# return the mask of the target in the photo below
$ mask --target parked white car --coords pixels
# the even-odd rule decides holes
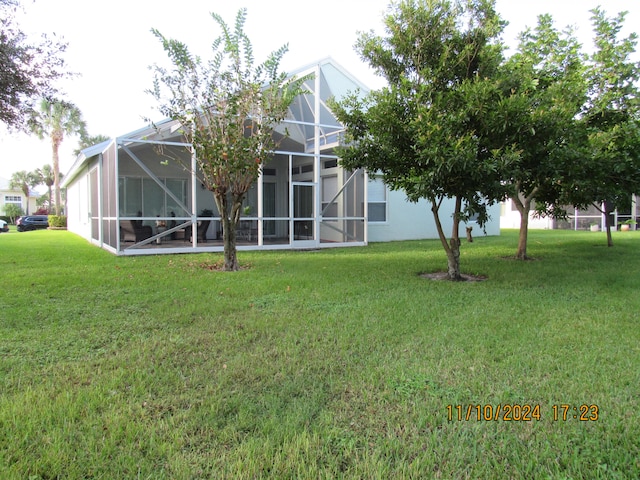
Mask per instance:
[[[0,232],[7,232],[9,231],[9,227],[6,221],[0,219]]]

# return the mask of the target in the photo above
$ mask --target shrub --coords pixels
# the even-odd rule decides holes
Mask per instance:
[[[49,215],[48,218],[49,227],[58,228],[66,228],[67,226],[67,217],[64,215]]]
[[[15,223],[16,218],[24,214],[24,213],[23,209],[19,206],[15,204],[5,204],[4,208],[5,214],[5,215],[11,219],[10,223],[16,224]]]

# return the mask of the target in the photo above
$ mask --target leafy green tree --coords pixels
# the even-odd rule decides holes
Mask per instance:
[[[185,44],[165,37],[157,30],[151,30],[161,42],[174,67],[170,70],[156,65],[152,68],[155,73],[154,86],[150,92],[157,100],[164,115],[180,122],[185,136],[195,149],[199,180],[212,193],[220,215],[223,229],[225,270],[232,271],[239,269],[236,247],[236,229],[242,210],[242,202],[252,184],[257,180],[261,166],[276,146],[272,133],[275,126],[283,120],[291,103],[301,91],[303,79],[293,79],[278,71],[281,59],[287,51],[287,45],[272,52],[264,63],[255,66],[251,42],[245,33],[246,9],[240,9],[237,14],[233,31],[215,12],[211,14],[222,33],[212,44],[213,58],[206,62],[193,55]]]
[[[603,10],[596,8],[591,11],[594,34],[595,51],[590,55],[588,68],[586,76],[589,84],[588,98],[582,116],[585,139],[584,161],[569,175],[565,192],[567,196],[566,203],[582,208],[592,204],[606,216],[607,245],[613,246],[611,231],[613,210],[628,206],[632,194],[640,192],[640,118],[638,81],[640,77],[640,64],[631,60],[631,55],[636,51],[637,37],[635,33],[620,39],[626,13],[622,12],[613,18],[608,18]]]
[[[52,163],[54,179],[55,207],[55,211],[56,215],[60,215],[62,203],[60,189],[59,152],[59,148],[66,135],[72,135],[77,134],[81,137],[86,135],[86,125],[83,119],[80,110],[74,104],[61,100],[52,100],[43,99],[40,104],[38,113],[36,111],[30,121],[30,127],[32,131],[42,139],[47,137],[51,140],[52,152]]]
[[[36,205],[38,208],[37,212],[44,212],[41,214],[48,214],[49,212],[50,199],[48,193],[44,193],[36,198]],[[40,213],[35,213],[38,214]]]
[[[11,177],[9,184],[10,188],[14,189],[18,189],[22,191],[27,200],[26,213],[28,216],[29,212],[30,189],[39,184],[38,179],[33,172],[28,172],[23,170],[23,171],[14,172]]]
[[[49,98],[56,94],[55,81],[65,76],[65,63],[61,55],[65,52],[67,44],[44,35],[39,43],[31,42],[15,22],[15,11],[20,5],[19,0],[0,0],[0,121],[10,128],[28,130],[28,121],[36,107],[37,98]]]
[[[7,217],[9,217],[11,224],[15,224],[16,219],[21,216],[24,212],[20,206],[16,204],[9,203],[4,205],[4,212]]]
[[[382,37],[369,33],[361,35],[356,46],[362,58],[387,80],[389,85],[362,98],[355,94],[331,106],[339,119],[345,125],[349,145],[340,150],[341,164],[348,168],[363,168],[380,173],[389,188],[403,190],[410,201],[429,200],[440,240],[447,255],[449,280],[461,280],[459,222],[476,213],[481,224],[487,220],[487,205],[505,194],[499,173],[516,153],[502,142],[506,111],[513,108],[499,80],[503,49],[499,40],[504,24],[495,11],[492,0],[449,1],[445,0],[405,0],[394,4],[385,18],[386,36]],[[440,208],[445,198],[454,198],[453,225],[449,240],[443,230]]]
[[[580,45],[570,29],[560,32],[554,27],[551,15],[543,15],[538,18],[538,25],[534,30],[528,29],[521,34],[517,52],[508,59],[503,66],[506,84],[513,90],[512,104],[518,108],[511,108],[513,114],[505,120],[508,124],[506,130],[508,141],[518,149],[519,155],[504,174],[504,182],[521,218],[516,259],[527,260],[527,244],[529,215],[534,205],[539,215],[564,216],[564,211],[555,207],[558,203],[567,169],[580,162],[582,153],[579,123],[577,119],[586,100],[587,85],[584,79],[585,69]]]

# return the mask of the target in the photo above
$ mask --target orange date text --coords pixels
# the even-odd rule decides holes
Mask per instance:
[[[495,405],[487,404],[471,404],[467,405],[447,405],[447,417],[448,421],[527,421],[541,421],[541,409],[540,405],[518,404],[499,404]]]

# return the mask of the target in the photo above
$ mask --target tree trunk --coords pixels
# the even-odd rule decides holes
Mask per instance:
[[[450,241],[450,252],[448,255],[448,268],[449,280],[458,281],[462,280],[462,277],[460,273],[460,248],[461,242],[459,236],[460,215],[462,206],[462,200],[460,197],[456,197],[455,209],[453,215],[452,235]]]
[[[520,214],[521,218],[519,232],[518,246],[515,258],[519,260],[526,260],[529,258],[527,254],[528,234],[529,216],[533,199],[538,189],[534,188],[527,196],[525,193],[520,192],[520,184],[517,182],[513,200],[516,207]]]
[[[439,237],[447,255],[448,267],[447,271],[449,280],[455,281],[459,281],[463,279],[460,273],[460,241],[458,232],[461,207],[462,202],[460,198],[456,196],[456,209],[453,216],[453,224],[452,235],[450,241],[446,239],[439,216],[439,212],[440,202],[436,202],[435,198],[430,199],[432,205],[431,209],[433,213]]]
[[[52,156],[54,179],[55,205],[55,213],[58,217],[61,213],[61,199],[59,177],[59,146],[60,144],[54,136],[52,139]]]
[[[527,254],[528,232],[529,217],[531,201],[526,200],[523,202],[516,202],[517,207],[521,216],[518,244],[517,250],[515,258],[519,260],[527,260],[528,258]]]
[[[471,226],[467,226],[466,229],[467,242],[470,243],[472,243],[473,242],[473,238],[472,233],[473,227]]]
[[[28,215],[30,214],[29,209],[29,203],[30,198],[29,193],[29,187],[30,186],[22,184],[24,188],[22,190],[25,196],[26,200],[26,215]]]
[[[224,271],[239,271],[239,265],[237,255],[237,226],[239,221],[242,202],[244,195],[239,196],[241,197],[234,196],[231,207],[226,194],[214,193],[214,198],[221,218],[223,233],[224,259]]]
[[[613,208],[611,207],[609,202],[605,201],[604,203],[605,223],[607,238],[607,247],[613,247],[613,242],[611,233],[612,219]]]
[[[239,270],[239,266],[237,256],[236,234],[236,230],[232,225],[233,223],[228,217],[223,220],[223,233],[224,255],[224,271],[235,271]]]
[[[527,252],[528,232],[528,227],[529,215],[528,211],[521,215],[521,220],[519,232],[518,246],[515,258],[519,260],[528,260]]]
[[[463,279],[460,273],[460,239],[451,238],[450,243],[450,247],[447,252],[448,264],[448,275],[450,280],[455,281],[459,281]]]

